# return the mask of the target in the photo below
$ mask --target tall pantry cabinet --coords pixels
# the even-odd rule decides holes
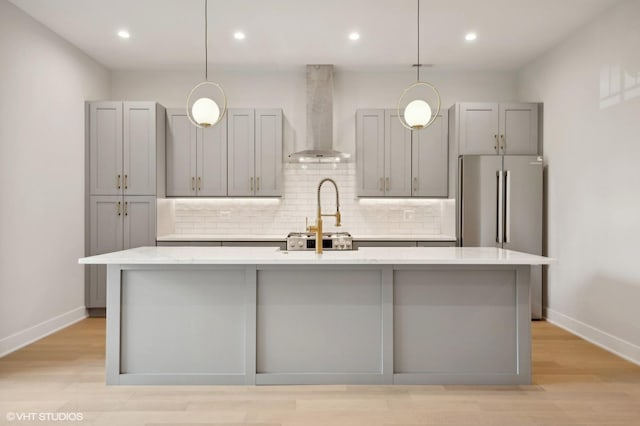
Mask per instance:
[[[156,233],[156,196],[164,196],[165,186],[165,108],[153,102],[98,101],[86,103],[86,210],[85,214],[86,252],[88,256],[147,245],[155,245]],[[101,315],[106,305],[106,267],[102,265],[89,265],[85,272],[85,303],[91,315]]]

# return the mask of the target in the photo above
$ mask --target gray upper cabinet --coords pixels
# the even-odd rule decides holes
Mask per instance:
[[[385,114],[383,109],[374,109],[372,110],[358,110],[356,113],[356,158],[357,180],[357,192],[358,196],[384,196],[385,146]]]
[[[456,110],[456,129],[458,140],[458,155],[469,155],[538,154],[538,104],[534,103],[460,103],[453,106]]]
[[[224,117],[216,126],[204,129],[198,129],[197,136],[197,148],[196,187],[197,195],[202,196],[225,196],[227,193],[227,122],[226,117]]]
[[[501,153],[511,155],[538,155],[538,104],[534,103],[505,103],[499,105],[500,123],[499,121],[500,145]]]
[[[169,109],[167,113],[167,138],[166,142],[167,156],[167,166],[166,170],[167,180],[166,196],[223,196],[227,194],[227,121],[225,116],[215,127],[204,129],[198,128],[191,123],[184,109]]]
[[[278,109],[257,109],[255,113],[255,195],[260,196],[277,196],[281,195],[282,169],[282,125],[283,121],[282,110]]]
[[[156,131],[156,104],[149,102],[124,102],[123,113],[124,118],[123,127],[123,174],[124,194],[129,195],[156,195],[156,142],[157,138]]]
[[[386,196],[401,196],[406,197],[411,196],[411,168],[412,146],[412,132],[403,126],[398,117],[397,110],[385,110],[385,163],[384,184]]]
[[[281,196],[282,154],[282,109],[233,109],[228,111],[228,137],[227,141],[228,157],[228,196]]]
[[[413,196],[430,197],[448,197],[448,114],[446,110],[442,110],[431,125],[427,128],[413,133],[412,148],[412,192]]]
[[[158,141],[164,139],[164,109],[154,102],[116,102],[89,102],[89,127],[90,195],[155,195],[158,185],[157,174],[162,171],[164,165],[157,166],[164,158],[163,146],[158,151]]]
[[[107,195],[120,193],[122,189],[122,165],[123,161],[122,128],[123,117],[122,110],[123,106],[122,102],[91,102],[89,106],[89,119],[90,183],[90,193],[96,195]]]
[[[197,127],[191,123],[186,113],[185,109],[167,109],[167,126],[166,149],[167,154],[166,169],[166,196],[196,196],[197,138]]]
[[[373,110],[358,110],[356,114],[356,148],[357,192],[358,196],[384,196],[407,197],[411,196],[428,197],[446,197],[448,193],[448,131],[447,112],[443,110],[429,128],[413,132],[403,126],[397,116],[397,110],[371,109]]]
[[[255,133],[254,121],[255,113],[254,109],[237,109],[233,110],[228,110],[228,195],[233,196],[253,196],[255,191],[255,151],[254,147]]]

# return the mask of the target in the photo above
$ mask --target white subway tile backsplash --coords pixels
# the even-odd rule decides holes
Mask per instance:
[[[258,235],[286,235],[289,231],[304,230],[306,216],[310,225],[315,219],[318,182],[326,176],[335,180],[339,188],[343,225],[341,229],[356,234],[378,235],[393,234],[410,236],[416,234],[452,234],[453,213],[452,200],[410,199],[360,199],[356,197],[356,176],[355,164],[284,164],[284,190],[282,198],[264,199],[223,198],[217,199],[177,199],[168,205],[174,209],[168,217],[173,218],[175,234]],[[333,211],[335,207],[335,197],[332,185],[328,184],[322,187],[321,196],[323,211]],[[336,230],[333,219],[326,217],[325,226],[326,231]]]

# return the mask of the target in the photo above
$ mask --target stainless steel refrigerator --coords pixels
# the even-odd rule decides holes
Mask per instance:
[[[498,155],[466,155],[459,158],[457,218],[457,237],[459,246],[491,246],[541,255],[542,251],[543,185],[543,158],[538,156]],[[542,267],[536,266],[531,269],[531,282],[532,318],[537,319],[542,317]]]

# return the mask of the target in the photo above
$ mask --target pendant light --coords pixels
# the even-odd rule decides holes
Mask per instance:
[[[440,95],[437,89],[431,84],[426,82],[420,81],[420,69],[422,64],[420,62],[420,0],[417,0],[417,63],[414,65],[417,70],[417,81],[406,88],[402,93],[398,101],[397,108],[397,114],[400,121],[405,128],[412,130],[420,130],[428,127],[434,122],[440,111],[441,103]],[[425,99],[429,93],[435,97],[435,114],[432,114],[434,108]]]
[[[211,127],[217,124],[223,117],[227,109],[227,101],[226,96],[221,86],[217,83],[208,81],[208,0],[204,0],[205,6],[205,81],[198,84],[191,90],[187,99],[187,114],[191,122],[198,127],[203,128]],[[218,103],[216,103],[215,98],[220,98],[222,105],[222,112]]]

